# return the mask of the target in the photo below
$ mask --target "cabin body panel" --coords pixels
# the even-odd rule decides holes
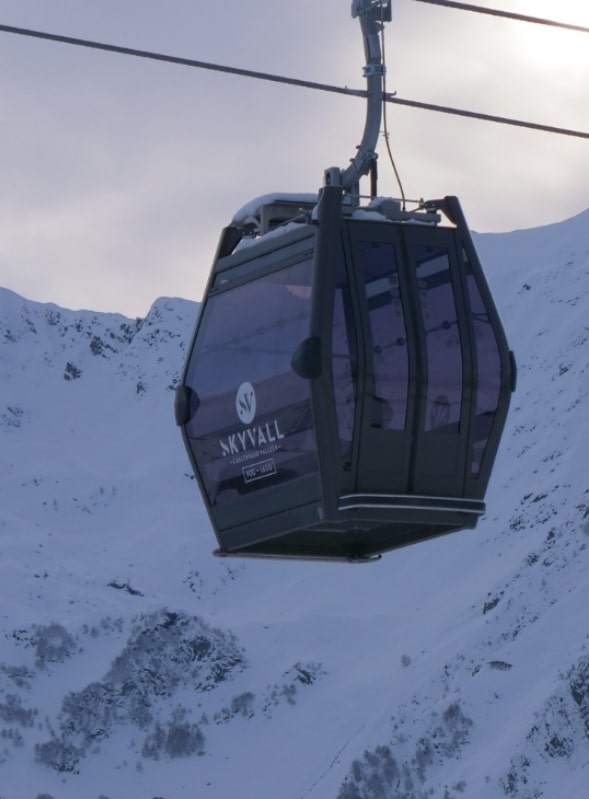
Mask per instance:
[[[285,232],[276,231],[250,245],[231,252],[236,236],[223,234],[179,390],[183,408],[179,420],[187,450],[223,554],[360,559],[452,531],[474,527],[484,510],[484,496],[505,420],[513,378],[513,366],[501,324],[457,202],[452,197],[440,202],[453,224],[440,226],[342,216],[340,187],[325,188],[314,221]]]

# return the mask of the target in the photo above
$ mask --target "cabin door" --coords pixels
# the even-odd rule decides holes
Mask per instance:
[[[350,222],[349,246],[357,297],[356,317],[358,321],[356,345],[363,354],[357,363],[357,403],[355,419],[353,457],[356,492],[362,492],[443,496],[462,496],[464,485],[471,379],[471,358],[469,354],[469,330],[452,229]]]

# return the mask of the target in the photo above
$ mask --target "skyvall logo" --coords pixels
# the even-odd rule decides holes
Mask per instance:
[[[285,438],[285,435],[280,431],[278,419],[263,425],[254,426],[229,435],[224,439],[219,440],[220,449],[223,456],[240,454],[250,450],[253,451],[271,447],[271,451],[275,451],[278,447],[277,442]]]
[[[244,425],[249,425],[254,420],[256,413],[256,395],[252,383],[245,382],[240,385],[236,395],[235,405],[238,417]]]

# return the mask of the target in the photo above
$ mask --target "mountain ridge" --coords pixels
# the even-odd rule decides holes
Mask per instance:
[[[585,453],[589,438],[589,227],[586,212],[569,221],[529,231],[475,237],[519,364],[518,387],[487,499],[488,513],[477,529],[395,552],[369,566],[217,560],[210,556],[215,542],[173,419],[173,394],[198,306],[185,300],[159,298],[143,320],[31,302],[0,288],[0,572],[4,593],[0,647],[0,797],[166,797],[281,796],[290,799],[416,799],[585,797],[589,770],[589,635],[584,612],[588,598],[589,488]]]

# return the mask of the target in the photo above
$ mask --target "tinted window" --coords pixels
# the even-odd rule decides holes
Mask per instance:
[[[398,430],[404,428],[407,414],[408,374],[407,336],[394,248],[391,243],[369,242],[360,242],[359,247],[367,300],[373,357],[374,389],[372,399],[371,426]]]
[[[471,473],[474,477],[479,474],[498,404],[501,385],[501,366],[498,346],[481,293],[476,281],[466,254],[463,254],[467,276],[467,282],[474,330],[477,366],[476,411],[473,424],[472,439],[473,440],[471,466]]]
[[[452,286],[448,251],[444,248],[419,246],[417,250],[417,262],[416,273],[426,338],[427,373],[428,377],[426,390],[425,429],[454,434],[458,432],[461,413],[462,383],[462,357],[460,336]]]
[[[350,292],[342,255],[339,265],[334,308],[332,349],[333,355],[332,368],[335,402],[341,449],[344,468],[351,468],[351,453],[356,405],[357,372],[356,361],[356,352]]]
[[[213,296],[206,303],[188,369],[186,384],[192,391],[192,416],[186,427],[197,463],[212,505],[234,501],[244,494],[258,491],[317,469],[316,454],[308,382],[295,375],[290,364],[292,355],[300,341],[307,336],[310,299],[311,261],[306,261]]]

